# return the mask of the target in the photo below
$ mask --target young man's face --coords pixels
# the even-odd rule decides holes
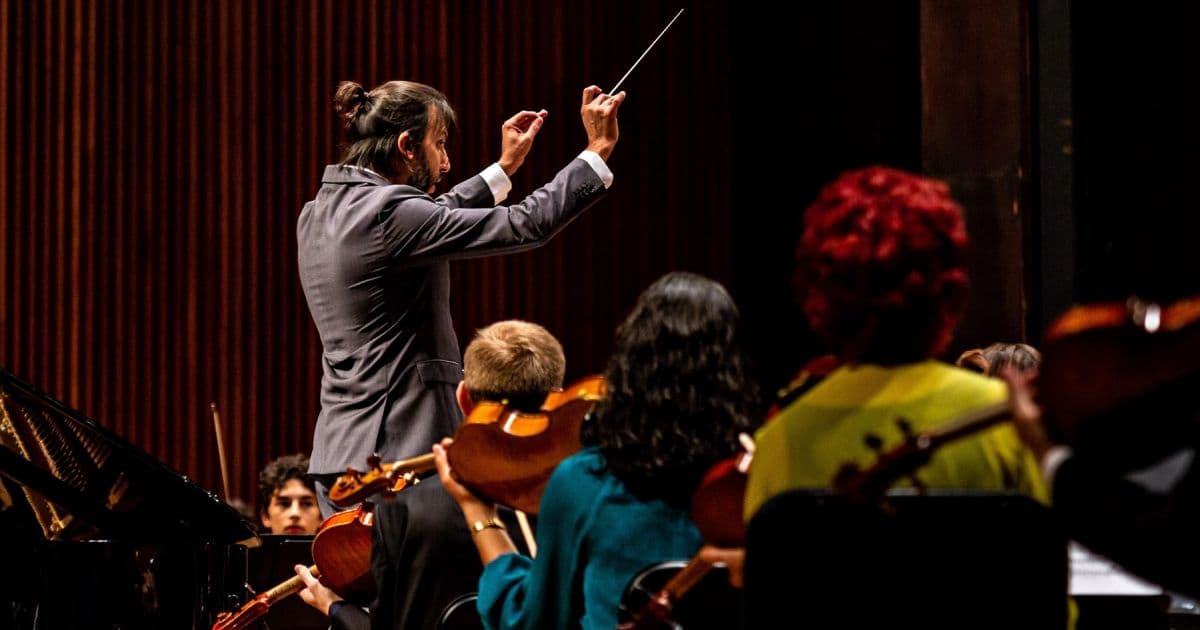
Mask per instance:
[[[299,479],[291,478],[273,494],[266,511],[261,516],[263,526],[269,529],[271,534],[315,534],[321,521],[320,513],[315,493],[307,487]]]

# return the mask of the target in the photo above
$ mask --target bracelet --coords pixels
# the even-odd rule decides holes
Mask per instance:
[[[493,528],[506,531],[506,528],[502,522],[493,517],[489,517],[486,521],[474,521],[469,527],[473,536],[489,528]]]

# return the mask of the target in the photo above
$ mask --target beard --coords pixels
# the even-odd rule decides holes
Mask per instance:
[[[440,174],[434,177],[433,171],[427,163],[421,162],[410,164],[410,175],[407,183],[411,186],[419,189],[427,193],[433,193],[437,184],[441,178]]]

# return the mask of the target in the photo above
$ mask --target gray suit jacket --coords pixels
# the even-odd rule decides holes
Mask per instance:
[[[588,163],[578,157],[560,171],[553,180],[515,205],[491,208],[494,198],[483,177],[475,176],[435,200],[416,188],[393,184],[368,170],[335,165],[327,166],[316,198],[305,205],[297,222],[299,277],[323,346],[320,410],[309,469],[314,474],[341,473],[348,465],[363,469],[367,456],[378,451],[387,461],[427,453],[434,442],[452,434],[462,419],[453,394],[461,375],[460,352],[449,311],[449,260],[520,251],[542,245],[606,191],[600,178]]]

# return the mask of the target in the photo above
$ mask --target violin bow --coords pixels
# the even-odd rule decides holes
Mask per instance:
[[[223,433],[221,425],[219,413],[215,402],[210,402],[210,407],[213,419],[222,481],[225,501],[229,502],[231,497],[227,467],[226,457],[223,440]]]
[[[536,558],[537,552],[537,545],[526,514],[520,510],[514,510],[524,539],[529,550],[531,558]]]

